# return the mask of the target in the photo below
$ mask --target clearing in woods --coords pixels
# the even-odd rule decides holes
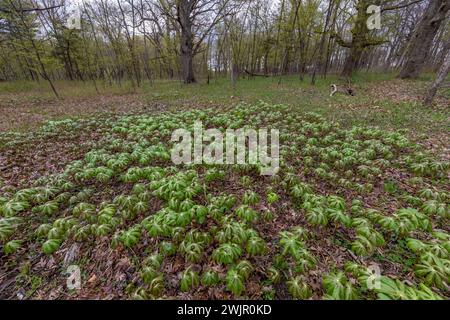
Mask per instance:
[[[319,79],[315,88],[293,77],[242,80],[234,92],[226,79],[213,80],[210,84],[182,85],[176,82],[159,82],[130,94],[126,88],[100,88],[100,96],[87,84],[75,86],[57,82],[63,99],[57,100],[40,87],[28,83],[0,84],[0,294],[4,298],[80,298],[291,299],[354,299],[358,298],[423,299],[449,298],[450,253],[449,110],[450,97],[447,91],[438,97],[433,108],[423,107],[419,101],[430,78],[413,81],[395,80],[392,76],[368,73],[357,76],[356,97],[343,96],[329,97],[329,88],[335,79]],[[281,166],[278,175],[261,176],[258,165],[196,165],[174,166],[171,160],[171,133],[178,128],[192,129],[193,123],[200,119],[206,128],[274,128],[280,131]],[[73,290],[67,288],[67,268],[76,265],[81,272],[81,285]]]

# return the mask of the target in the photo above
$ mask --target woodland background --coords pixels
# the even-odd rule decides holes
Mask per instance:
[[[313,85],[317,76],[324,77],[330,73],[339,73],[347,79],[359,70],[399,73],[401,78],[417,78],[422,71],[438,72],[450,50],[449,0],[236,0],[93,0],[81,2],[62,0],[0,0],[0,79],[4,81],[20,80],[47,81],[57,96],[59,92],[53,82],[60,80],[91,82],[96,88],[98,81],[119,85],[130,80],[132,88],[140,87],[145,81],[151,84],[157,79],[180,79],[187,83],[230,75],[233,86],[240,76],[258,76],[297,75],[301,80],[308,74]],[[381,30],[369,30],[366,26],[368,5],[381,6]],[[75,22],[77,28],[70,27]]]

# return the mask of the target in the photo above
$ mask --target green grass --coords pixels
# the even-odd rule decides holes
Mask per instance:
[[[26,93],[29,99],[46,100],[53,100],[55,97],[48,83],[48,82],[42,80],[38,82],[19,80],[21,81],[4,82],[0,83],[0,93],[21,94]],[[92,81],[67,81],[59,80],[54,82],[57,90],[63,98],[88,97],[98,94],[97,93]],[[100,92],[111,94],[124,94],[131,91],[131,84],[127,81],[122,85],[109,85],[105,82],[101,81],[97,81],[98,88]]]
[[[318,78],[315,86],[311,86],[309,77],[302,81],[296,76],[287,76],[283,77],[244,79],[238,82],[236,90],[233,90],[229,80],[223,78],[214,80],[209,84],[201,83],[188,86],[179,83],[169,82],[158,82],[153,86],[144,91],[144,101],[165,103],[174,106],[182,105],[197,106],[224,106],[242,101],[252,104],[261,100],[273,104],[286,104],[294,107],[299,112],[316,112],[332,120],[339,120],[344,126],[363,125],[377,126],[387,129],[407,129],[415,133],[419,132],[424,133],[443,131],[450,124],[448,110],[436,110],[425,107],[418,103],[393,101],[388,98],[378,97],[378,101],[374,104],[374,97],[365,94],[368,88],[377,83],[394,79],[396,74],[362,73],[354,78],[357,93],[356,97],[339,96],[330,99],[330,85],[334,83],[340,83],[336,76],[330,76],[325,79]],[[432,76],[426,76],[413,82],[413,86],[424,87]]]
[[[384,129],[405,130],[415,135],[445,132],[450,124],[448,109],[442,108],[431,109],[421,105],[419,101],[403,101],[390,98],[383,93],[378,93],[372,89],[383,82],[385,87],[395,89],[396,82],[394,73],[368,73],[362,72],[354,76],[354,85],[357,93],[356,97],[341,96],[329,97],[331,83],[341,83],[336,75],[330,75],[325,79],[319,76],[314,87],[310,83],[310,76],[300,80],[298,76],[285,76],[264,78],[240,79],[234,91],[228,78],[213,78],[208,85],[203,79],[196,84],[186,85],[177,80],[158,80],[151,84],[146,80],[139,89],[133,90],[129,82],[124,82],[121,86],[108,84],[100,81],[96,82],[101,94],[97,93],[91,81],[81,82],[57,81],[56,86],[63,99],[58,103],[46,82],[24,82],[0,83],[0,113],[2,105],[16,105],[25,104],[28,112],[49,119],[64,119],[64,112],[55,114],[52,107],[47,107],[49,103],[65,105],[67,101],[83,101],[87,108],[95,110],[95,103],[89,104],[89,98],[104,96],[125,96],[130,93],[135,93],[127,98],[131,101],[138,100],[148,105],[150,110],[156,104],[162,105],[170,109],[192,109],[212,106],[220,109],[244,102],[252,104],[261,100],[273,104],[285,104],[294,107],[296,111],[303,113],[312,111],[320,114],[331,120],[337,120],[344,126],[362,125],[377,126]],[[412,92],[401,93],[407,95],[421,93],[434,76],[430,74],[426,74],[417,80],[403,82],[412,88]],[[72,116],[68,105],[67,116]],[[23,130],[29,130],[29,126],[23,125]],[[131,108],[128,113],[134,113]]]

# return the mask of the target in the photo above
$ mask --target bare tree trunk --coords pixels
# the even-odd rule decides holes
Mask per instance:
[[[280,14],[278,22],[276,40],[276,46],[275,44],[276,49],[275,49],[274,68],[273,73],[276,74],[278,73],[278,51],[280,40],[280,35],[282,27],[282,23],[285,5],[285,0],[281,0],[281,5]]]
[[[236,86],[238,77],[239,75],[239,71],[238,66],[234,60],[234,58],[232,62],[231,74],[231,78],[232,86],[233,90],[236,90]]]
[[[287,27],[289,35],[284,48],[284,54],[282,62],[282,74],[284,75],[289,74],[290,70],[289,68],[291,63],[290,58],[290,54],[292,50],[293,46],[295,42],[295,30],[298,18],[299,10],[302,2],[299,0],[291,3],[292,5],[290,16],[287,23],[288,25]],[[292,11],[294,16],[292,17]],[[301,58],[304,60],[304,57]]]
[[[319,50],[317,59],[315,65],[314,63],[314,67],[311,80],[311,84],[314,85],[315,83],[316,73],[318,69],[320,73],[322,70],[323,72],[323,64],[324,48],[329,24],[334,3],[333,4],[333,0],[331,0],[328,7],[326,17],[325,23],[321,37],[318,50]]]
[[[49,75],[45,66],[38,47],[35,42],[31,33],[27,33],[28,39],[30,42],[34,51],[36,58],[41,70],[40,71],[41,76],[48,82],[53,92],[58,99],[60,98],[60,97],[56,89],[52,80]],[[24,16],[24,12],[19,12],[19,16],[22,23],[25,27],[29,28]]]
[[[181,0],[177,6],[179,22],[181,27],[181,43],[180,47],[181,51],[181,58],[182,72],[184,83],[188,84],[191,83],[195,83],[196,81],[194,74],[193,65],[194,45],[193,41],[192,24],[190,17],[192,11],[193,1],[185,0]]]
[[[436,94],[438,90],[442,85],[450,71],[450,51],[447,51],[446,57],[443,64],[442,65],[439,70],[436,78],[432,85],[430,87],[424,100],[424,104],[427,106],[431,105]]]
[[[192,41],[192,35],[188,32],[182,32],[181,47],[181,59],[182,65],[183,79],[185,83],[195,83],[196,81],[194,74],[193,68],[193,64]]]
[[[434,38],[442,22],[445,18],[447,13],[450,9],[450,0],[432,0],[427,8],[412,37],[409,43],[406,56],[406,61],[400,73],[399,77],[403,79],[408,78],[417,78],[419,75],[424,65]]]
[[[255,63],[256,58],[255,56],[257,39],[258,27],[258,19],[256,18],[254,19],[253,30],[253,34],[252,38],[251,47],[249,58],[250,61],[248,67],[252,72],[256,72],[256,61]],[[255,15],[258,16],[259,10],[257,6]]]
[[[350,43],[347,42],[338,36],[336,34],[338,44],[349,49],[344,65],[341,75],[342,77],[349,78],[352,76],[353,72],[357,70],[361,57],[366,47],[372,45],[369,35],[369,31],[366,24],[367,20],[369,16],[367,12],[367,7],[369,6],[369,2],[366,0],[360,0],[357,4],[357,13],[355,18],[355,22],[354,26],[351,31],[352,35],[352,39]],[[373,45],[377,43],[377,41],[373,41]]]
[[[438,71],[444,63],[447,55],[450,50],[450,41],[448,41],[444,46],[444,47],[440,54],[438,59],[436,60],[438,61],[436,65],[435,71],[438,72]]]
[[[359,62],[363,52],[363,49],[358,46],[354,45],[356,46],[350,48],[349,53],[346,58],[341,76],[347,78],[351,77],[353,73],[353,71],[357,69]]]
[[[331,40],[333,39],[330,37],[328,39],[328,44],[326,49],[325,64],[323,70],[323,77],[326,78],[330,64],[330,60],[332,56],[333,50],[334,52],[335,42]],[[335,1],[337,2],[334,8],[333,9],[333,16],[330,28],[331,33],[334,33],[337,17],[338,9],[340,4],[340,0]]]

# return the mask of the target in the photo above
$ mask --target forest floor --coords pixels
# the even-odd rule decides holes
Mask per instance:
[[[196,109],[211,107],[220,110],[231,105],[242,103],[252,104],[261,101],[274,104],[285,104],[291,106],[300,113],[315,112],[348,128],[354,125],[372,125],[389,130],[400,130],[408,135],[411,139],[419,141],[428,148],[434,150],[444,159],[450,159],[449,140],[450,114],[450,90],[441,91],[432,108],[422,106],[421,101],[430,79],[426,76],[414,81],[395,79],[392,74],[376,74],[371,73],[358,75],[355,80],[356,96],[337,95],[333,98],[329,97],[330,85],[339,81],[334,75],[324,79],[318,78],[315,86],[310,86],[310,78],[302,81],[293,76],[278,78],[259,78],[240,80],[235,91],[231,88],[228,79],[217,79],[208,84],[203,83],[186,86],[177,81],[160,81],[150,86],[146,84],[135,92],[126,84],[120,87],[100,86],[100,95],[90,83],[81,83],[59,82],[56,87],[61,91],[62,99],[56,99],[45,83],[0,83],[0,133],[4,133],[4,138],[0,135],[0,147],[12,135],[31,135],[47,121],[70,118],[81,119],[92,116],[101,117],[141,114],[156,112]],[[61,167],[73,158],[77,158],[76,153],[69,157],[71,147],[83,146],[85,141],[91,139],[90,132],[80,132],[67,141],[63,138],[42,140],[26,149],[27,154],[16,154],[14,160],[4,160],[0,155],[0,168],[14,165],[14,172],[21,172],[22,180],[29,181],[28,171],[33,171],[35,176],[43,174],[49,165],[41,159],[48,159]],[[34,171],[35,166],[45,167]],[[65,149],[64,153],[54,152]],[[66,161],[62,161],[61,157],[67,157]],[[17,182],[8,180],[8,184]],[[0,176],[4,178],[5,170]]]
[[[152,182],[143,186],[139,179],[124,182],[124,171],[113,169],[95,157],[109,156],[117,162],[120,152],[129,152],[142,140],[156,142],[147,136],[149,131],[164,142],[175,118],[181,123],[189,122],[193,116],[189,111],[206,112],[200,116],[212,125],[223,117],[257,126],[268,123],[261,116],[275,119],[268,124],[285,126],[294,141],[299,134],[311,138],[305,144],[325,149],[329,143],[322,140],[324,131],[341,138],[349,135],[353,126],[365,128],[355,147],[364,160],[357,168],[336,172],[342,181],[314,169],[321,166],[326,172],[331,162],[314,156],[310,165],[300,164],[293,158],[281,182],[260,177],[251,170],[198,168],[196,179],[203,183],[204,193],[191,198],[199,205],[214,206],[210,197],[232,196],[261,213],[269,208],[275,214],[265,223],[243,220],[255,230],[267,245],[268,255],[273,261],[242,253],[253,265],[245,298],[286,298],[294,295],[292,280],[297,273],[312,291],[303,298],[319,298],[329,295],[319,275],[344,269],[344,263],[350,261],[366,266],[373,262],[379,263],[391,278],[405,280],[412,288],[424,281],[415,268],[421,262],[420,254],[408,252],[405,237],[395,236],[380,226],[379,216],[367,214],[366,209],[374,209],[397,218],[398,210],[410,206],[423,210],[428,200],[444,206],[444,213],[430,210],[433,232],[448,232],[450,191],[448,167],[439,165],[450,160],[450,92],[441,92],[432,108],[423,107],[420,102],[429,81],[427,77],[413,81],[397,80],[392,75],[362,74],[355,79],[356,96],[329,96],[331,84],[337,82],[336,78],[318,79],[315,87],[294,77],[242,79],[233,91],[227,79],[212,80],[210,84],[184,85],[174,81],[160,81],[132,92],[129,87],[113,88],[101,86],[97,94],[92,84],[56,83],[63,99],[55,99],[44,83],[0,83],[0,217],[0,244],[3,248],[0,258],[0,298],[145,298],[157,296],[183,298],[231,298],[238,295],[226,281],[227,267],[214,259],[203,265],[178,242],[180,253],[173,253],[164,240],[146,235],[129,249],[124,230],[133,238],[133,228],[153,229],[144,212],[163,212],[165,195],[155,197]],[[360,226],[334,223],[325,227],[308,215],[308,198],[302,193],[300,206],[284,188],[294,188],[289,173],[296,173],[295,184],[308,184],[308,190],[329,204],[337,199],[327,197],[337,194],[343,199],[346,212],[367,221],[383,234],[387,244],[371,244],[377,248],[364,248],[369,252],[361,252],[353,247]],[[302,259],[312,264],[299,271],[291,257],[287,266],[277,260],[282,240],[271,235],[290,230],[295,226],[305,227],[306,233],[299,236],[309,250]],[[99,209],[113,207],[120,212],[127,211],[120,195],[129,195],[147,201],[142,209],[130,209],[132,216],[121,216],[118,225],[99,222],[83,204],[90,203]],[[215,286],[201,285],[185,293],[179,291],[178,281],[189,260],[195,273],[213,269],[224,280]],[[74,261],[83,268],[83,288],[80,292],[67,290],[63,268]],[[448,248],[449,238],[433,239],[429,227],[407,230],[407,235],[435,245],[435,249]],[[207,216],[207,229],[197,221],[191,223],[197,228],[182,227],[184,240],[191,234],[201,237],[199,230],[225,228],[225,221]],[[143,262],[157,247],[165,262],[159,262],[154,275]],[[448,297],[448,284],[428,279],[425,283],[437,294]],[[357,278],[348,269],[346,278],[356,287],[353,297],[375,298],[357,285]],[[56,187],[49,177],[71,169],[69,184]],[[3,254],[7,241],[20,238],[20,245],[13,254]],[[53,241],[57,247],[53,256],[41,253],[41,246]],[[281,271],[287,283],[267,276],[270,266]],[[306,121],[322,135],[317,143],[313,134],[299,126]],[[97,179],[88,173],[90,162],[107,176]],[[376,156],[378,162],[363,151],[369,147],[387,153]],[[156,162],[165,169],[164,148],[156,151]],[[119,227],[118,248],[110,248],[111,235]],[[216,247],[232,240],[219,240],[220,231],[211,235]],[[56,202],[65,220],[55,219],[52,207]],[[155,171],[154,176],[174,177],[170,171]],[[223,185],[209,180],[208,175],[219,181],[225,171],[227,175]],[[49,237],[47,242],[35,235],[39,228]],[[211,254],[213,250],[203,243],[201,255]],[[361,199],[364,208],[357,209],[353,199]],[[76,223],[78,229],[71,234],[67,224]],[[268,193],[279,195],[277,201],[267,200]],[[64,230],[64,235],[52,237],[48,233]],[[302,160],[310,157],[292,147]],[[8,208],[7,203],[20,203],[25,206]],[[293,117],[294,123],[285,124],[283,117]],[[398,134],[404,135],[409,141],[405,146]],[[163,127],[153,128],[151,123],[156,120]],[[410,158],[427,168],[408,163]],[[375,141],[374,145],[364,146],[366,140]],[[21,222],[9,221],[10,217],[19,217]],[[164,283],[160,284],[159,272],[164,274]],[[253,191],[261,201],[251,200]],[[104,232],[93,230],[106,224]],[[43,200],[39,198],[42,190],[47,190]],[[373,126],[379,127],[379,133],[370,131]],[[148,165],[148,160],[140,159],[139,163]],[[382,166],[387,159],[393,166]],[[376,169],[365,168],[364,161]],[[92,237],[98,237],[98,243],[92,243]],[[241,107],[244,115],[236,113]],[[150,202],[146,191],[152,193]]]
[[[334,75],[324,79],[318,78],[315,86],[310,85],[310,78],[300,81],[296,76],[244,79],[238,82],[236,90],[232,89],[228,79],[221,78],[212,80],[210,84],[202,83],[187,86],[177,81],[158,81],[152,85],[146,82],[136,90],[131,89],[128,83],[118,86],[110,86],[98,84],[99,94],[91,83],[58,82],[56,86],[60,92],[62,99],[56,99],[46,83],[19,82],[15,83],[0,83],[0,132],[11,131],[28,131],[38,128],[44,121],[84,116],[114,114],[132,114],[166,110],[191,109],[209,107],[221,108],[242,102],[253,103],[261,100],[273,104],[285,104],[293,106],[300,112],[316,111],[332,120],[343,120],[347,125],[376,123],[380,127],[418,131],[427,133],[442,131],[447,125],[447,114],[450,95],[450,90],[440,92],[433,108],[425,108],[419,104],[432,76],[426,76],[414,81],[395,79],[393,74],[363,73],[355,77],[356,97],[343,96],[329,97],[330,85],[339,81]]]

